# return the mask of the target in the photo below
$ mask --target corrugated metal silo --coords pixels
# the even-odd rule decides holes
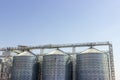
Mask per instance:
[[[24,51],[24,52],[18,55],[19,56],[14,56],[13,59],[13,63],[12,76],[12,80],[37,80],[37,70],[38,72],[37,68],[38,70],[37,65],[36,57],[28,52],[29,51]]]
[[[109,72],[108,61],[108,57],[106,53],[102,53],[104,52],[98,50],[94,48],[90,48],[88,49],[83,52],[79,54],[77,54],[76,63],[77,61],[76,68],[77,66],[77,70],[76,77],[77,75],[76,79],[77,78],[76,80],[109,80]]]
[[[42,67],[43,65],[42,74],[42,80],[71,80],[72,79],[71,70],[71,64],[70,57],[66,54],[59,50],[54,50],[54,51],[44,56],[43,57],[43,63]]]

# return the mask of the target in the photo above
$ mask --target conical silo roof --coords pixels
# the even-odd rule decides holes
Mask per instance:
[[[27,51],[25,51],[19,54],[17,55],[20,56],[34,56],[34,55]]]
[[[80,53],[103,53],[103,52],[95,48],[90,48],[86,50]]]
[[[57,49],[47,54],[48,55],[67,55],[62,51]]]

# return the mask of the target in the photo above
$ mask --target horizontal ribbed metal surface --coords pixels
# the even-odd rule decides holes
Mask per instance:
[[[69,60],[69,56],[68,55],[58,54],[57,55],[55,54],[53,55],[47,55],[43,56],[43,65],[41,66],[43,66],[42,70],[43,68],[42,73],[42,80],[71,80],[72,75],[71,74],[71,62]]]
[[[77,77],[76,76],[77,79],[78,80],[109,80],[109,74],[108,65],[107,54],[101,53],[85,53],[81,54],[77,54],[77,62],[76,60],[77,64],[77,75],[76,73]]]
[[[12,76],[12,80],[37,80],[37,71],[38,67],[37,69],[36,57],[32,56],[15,56],[13,59],[13,63]]]

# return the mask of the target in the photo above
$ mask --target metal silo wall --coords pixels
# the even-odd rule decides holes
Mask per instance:
[[[47,56],[43,56],[43,63],[42,68],[43,66],[42,71],[42,80],[71,80],[72,78],[71,70],[72,68],[72,64],[69,58],[69,56],[65,55],[45,55]]]
[[[12,76],[12,80],[37,80],[37,70],[38,72],[37,68],[38,70],[38,65],[36,61],[36,57],[32,56],[15,56],[14,58],[13,56],[13,61]]]
[[[107,54],[101,53],[86,53],[88,54],[84,53],[86,54],[82,53],[84,54],[79,54],[77,55],[77,59],[76,63],[77,61],[76,68],[77,66],[76,80],[109,80],[109,72],[108,68],[109,70],[108,65]]]
[[[43,56],[38,56],[39,69],[38,76],[38,80],[42,80],[42,66]]]

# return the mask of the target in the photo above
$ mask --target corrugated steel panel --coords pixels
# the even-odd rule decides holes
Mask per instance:
[[[37,75],[38,77],[37,73],[38,75],[38,64],[36,60],[36,57],[35,56],[31,56],[27,55],[28,56],[21,55],[23,56],[14,56],[13,59],[13,63],[12,76],[12,80],[37,80]]]
[[[42,67],[43,65],[42,72],[42,80],[71,80],[72,79],[71,70],[71,63],[68,55],[65,54],[57,50],[55,50],[54,53],[43,56],[43,63]],[[58,52],[60,53],[57,53]]]
[[[96,49],[94,53],[93,49],[91,53],[89,52],[87,52],[88,51],[90,50],[87,50],[87,51],[84,52],[86,52],[88,53],[77,54],[77,61],[75,62],[77,62],[76,66],[77,64],[76,68],[77,66],[77,71],[76,76],[77,80],[109,80],[109,72],[108,63],[108,59],[107,56],[108,58],[107,54],[103,53],[98,53],[98,50],[96,54]]]

